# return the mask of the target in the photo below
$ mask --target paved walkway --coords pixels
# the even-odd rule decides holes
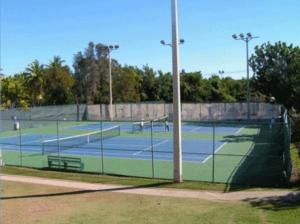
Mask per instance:
[[[220,201],[238,201],[261,200],[270,200],[285,199],[300,200],[300,192],[282,191],[245,191],[225,193],[220,192],[204,191],[193,190],[175,189],[166,188],[148,187],[139,187],[119,185],[99,184],[95,184],[82,182],[63,180],[52,179],[33,177],[23,176],[5,175],[1,175],[0,178],[1,180],[8,181],[28,183],[60,187],[71,188],[79,190],[113,192],[157,196],[175,197],[182,198],[192,198],[209,200]]]

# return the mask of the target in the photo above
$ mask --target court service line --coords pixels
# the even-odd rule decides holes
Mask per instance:
[[[152,146],[150,146],[140,151],[133,154],[133,156],[135,156],[142,153],[146,151],[148,151],[152,149]],[[153,145],[153,147],[156,147],[160,145],[164,144],[170,140],[168,139],[165,140]]]
[[[11,138],[15,138],[20,136],[18,133],[17,135],[7,136],[1,136],[0,139],[5,138],[3,139]],[[28,133],[24,134],[22,134],[22,136],[31,135]]]
[[[236,135],[240,133],[245,127],[242,127],[233,134]]]
[[[194,132],[195,131],[203,128],[203,126],[199,126],[201,127],[197,127],[193,128],[187,132]]]
[[[227,142],[224,143],[215,150],[214,154],[215,154],[219,151],[227,144],[229,143]],[[242,127],[233,134],[236,135],[240,133],[245,127]],[[211,154],[210,156],[209,156],[204,160],[201,162],[203,163],[207,162],[212,156]]]
[[[214,154],[216,154],[220,149],[221,151],[221,147],[222,148],[227,144],[229,143],[227,142],[225,142],[215,150]],[[204,163],[208,161],[212,156],[213,155],[209,155],[206,159],[201,162]]]
[[[132,147],[132,146],[137,147],[149,147],[146,145],[132,144],[133,145],[127,144],[119,144],[107,143],[102,144],[105,146],[119,146]]]

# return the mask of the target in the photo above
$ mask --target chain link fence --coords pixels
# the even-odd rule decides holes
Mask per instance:
[[[181,107],[183,121],[210,121],[247,120],[247,103],[183,103]],[[172,120],[173,114],[173,104],[157,103],[140,103],[134,104],[113,104],[112,114],[113,120],[128,121],[135,121],[143,119],[154,119],[159,117],[168,116],[170,120]],[[262,120],[281,117],[281,105],[277,105],[264,103],[250,103],[250,120]],[[87,120],[100,120],[98,119],[109,120],[109,105],[88,105],[87,108],[88,113]]]
[[[8,120],[15,116],[19,119],[24,120],[105,120],[109,120],[110,116],[109,105],[100,104],[98,105],[70,105],[34,107],[25,109],[18,108],[12,109],[1,110],[0,117]],[[216,121],[247,120],[247,103],[183,103],[181,107],[183,121]],[[114,104],[111,111],[113,120],[124,121],[137,121],[143,119],[148,120],[166,116],[168,116],[171,121],[173,116],[173,105],[164,103],[124,103],[120,104]],[[264,120],[273,118],[277,118],[281,116],[281,105],[262,103],[250,103],[250,120]]]
[[[170,113],[171,104],[121,104],[116,106],[115,117],[121,117],[123,121],[114,122],[99,120],[103,114],[89,121],[77,120],[75,114],[71,115],[74,120],[66,120],[64,115],[59,112],[55,112],[62,120],[47,120],[19,119],[20,127],[17,131],[14,126],[14,121],[6,119],[1,120],[0,145],[1,143],[3,161],[7,165],[46,169],[74,170],[80,172],[87,172],[152,178],[173,179],[173,158],[172,123],[170,122],[167,130],[164,122],[157,123],[153,121],[142,130],[135,132],[133,130],[134,121],[146,115],[150,118]],[[259,186],[285,186],[291,173],[291,164],[289,151],[290,137],[290,124],[287,114],[284,110],[279,118],[266,121],[267,117],[277,116],[277,107],[269,109],[274,113],[265,117],[263,121],[224,121],[204,122],[194,121],[184,122],[182,127],[183,169],[184,180],[204,181],[216,183],[237,184]],[[201,107],[210,108],[201,104],[186,104],[182,109],[187,112],[186,117],[193,118],[195,113],[190,111],[202,111]],[[93,105],[95,111],[101,111],[107,114],[107,108],[99,105]],[[214,104],[214,108],[219,112],[206,116],[217,116],[222,117],[221,109]],[[96,116],[88,109],[87,116]]]

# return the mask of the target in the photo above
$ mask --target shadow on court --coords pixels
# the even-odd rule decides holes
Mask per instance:
[[[253,186],[260,187],[289,187],[288,179],[289,175],[286,170],[286,159],[284,155],[283,136],[280,129],[278,127],[271,130],[267,125],[261,127],[258,134],[248,135],[240,135],[236,136],[232,135],[225,137],[226,141],[237,143],[251,141],[252,143],[251,147],[236,166],[227,181],[226,191],[235,191],[244,190],[249,188],[253,188]]]

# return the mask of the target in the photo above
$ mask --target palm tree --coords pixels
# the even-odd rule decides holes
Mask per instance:
[[[32,100],[32,105],[36,105],[35,104],[37,101],[39,105],[40,104],[44,94],[43,88],[44,84],[44,66],[41,64],[40,64],[38,60],[34,60],[31,64],[30,63],[26,69],[25,82],[25,83],[28,88],[30,96],[31,96]]]
[[[48,70],[49,69],[56,69],[54,70],[61,69],[67,69],[68,67],[62,64],[65,63],[65,60],[62,59],[58,56],[54,56],[52,60],[49,63],[49,65],[47,65]]]
[[[45,100],[46,103],[51,104],[65,104],[69,102],[72,97],[72,95],[73,79],[71,72],[68,66],[63,64],[66,62],[59,57],[60,56],[55,56],[49,63],[45,71],[45,83],[47,87],[45,90],[46,95]]]

